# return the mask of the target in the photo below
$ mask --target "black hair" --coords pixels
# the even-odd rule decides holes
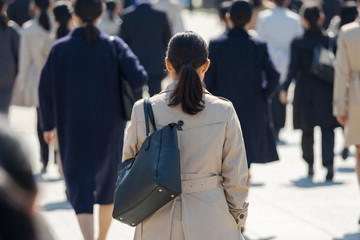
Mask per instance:
[[[84,31],[85,37],[88,44],[94,44],[96,40],[100,33],[98,29],[95,27],[94,22],[102,13],[103,9],[103,4],[102,0],[77,0],[75,4],[75,12],[77,16],[79,16],[82,21],[87,24]]]
[[[300,12],[303,18],[309,23],[309,27],[308,30],[310,33],[311,34],[315,36],[321,35],[322,31],[322,29],[318,22],[318,21],[323,13],[322,12],[321,7],[316,3],[305,3],[301,8]]]
[[[46,31],[50,31],[51,27],[50,23],[50,19],[47,12],[48,8],[50,5],[50,0],[35,0],[35,5],[40,8],[41,12],[39,18],[39,23]]]
[[[221,19],[225,21],[226,19],[226,14],[229,10],[232,4],[232,1],[225,1],[221,3],[218,10],[218,14],[220,18]]]
[[[0,161],[1,177],[7,181],[0,181],[0,239],[18,239],[35,240],[35,230],[32,219],[29,213],[29,209],[23,208],[22,203],[30,206],[37,189],[28,157],[22,145],[10,130],[8,125],[4,120],[0,119]]]
[[[285,1],[286,0],[275,0],[275,4],[278,6],[282,7]]]
[[[115,9],[117,5],[115,1],[107,1],[106,4],[106,8],[109,13],[109,17],[112,22],[114,20],[114,16],[113,12]]]
[[[235,1],[232,5],[229,12],[230,14],[230,18],[233,24],[235,29],[243,29],[247,23],[251,20],[252,14],[252,8],[248,1],[241,0],[237,0],[239,1]]]
[[[72,10],[70,2],[66,1],[58,1],[60,2],[56,2],[53,12],[54,12],[55,20],[60,23],[56,33],[56,38],[58,39],[67,35],[70,31],[68,24],[72,16]]]
[[[356,2],[350,1],[349,2],[345,2],[341,9],[339,16],[340,16],[340,23],[339,28],[346,24],[350,23],[354,21],[355,21],[358,16],[358,11],[357,7]]]
[[[263,5],[263,1],[261,0],[252,0],[251,3],[251,7],[254,8],[259,7]]]
[[[167,52],[167,57],[170,63],[179,77],[178,82],[174,91],[171,95],[169,106],[176,106],[180,104],[184,112],[188,114],[193,115],[205,109],[203,97],[203,85],[196,70],[206,63],[208,56],[208,48],[206,43],[197,33],[190,31],[186,32],[178,33],[170,39]]]
[[[2,13],[4,9],[5,9],[7,4],[6,5],[6,0],[0,0],[0,30],[5,30],[8,26],[8,22],[9,20],[5,13],[4,15],[3,13]]]

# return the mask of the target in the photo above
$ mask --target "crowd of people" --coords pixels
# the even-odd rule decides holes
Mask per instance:
[[[279,134],[285,125],[289,86],[294,83],[293,116],[293,127],[302,133],[301,143],[302,157],[308,165],[307,176],[312,178],[314,174],[314,127],[321,127],[321,163],[327,172],[325,181],[333,181],[335,173],[334,164],[334,129],[343,126],[345,141],[342,157],[347,159],[349,146],[356,145],[356,170],[360,186],[360,58],[360,24],[359,20],[360,2],[353,0],[325,0],[321,3],[284,0],[225,1],[219,4],[219,17],[224,26],[224,33],[207,43],[195,32],[185,32],[179,6],[167,0],[152,2],[145,0],[130,2],[92,0],[60,1],[42,0],[9,2],[0,0],[0,113],[7,117],[11,102],[37,108],[37,129],[42,167],[41,172],[46,173],[50,153],[48,144],[55,145],[55,157],[66,185],[66,194],[76,214],[83,235],[86,240],[94,239],[93,204],[99,204],[99,239],[105,239],[110,223],[118,164],[136,156],[146,137],[142,97],[150,94],[158,128],[179,120],[184,122],[183,131],[179,133],[179,148],[181,155],[182,180],[200,180],[210,186],[209,178],[215,175],[222,177],[222,184],[182,194],[149,218],[137,226],[134,239],[242,239],[248,205],[246,201],[250,180],[250,168],[253,163],[266,163],[279,160],[277,145],[284,144]],[[11,156],[0,145],[0,154],[25,163],[22,174],[11,170],[6,162],[0,162],[0,173],[7,172],[0,180],[0,211],[15,211],[16,204],[25,204],[24,201],[9,203],[5,196],[19,198],[8,192],[8,180],[28,198],[23,212],[15,212],[23,217],[24,230],[29,232],[29,239],[37,239],[35,228],[29,223],[37,188],[29,173],[28,160],[24,155]],[[122,115],[121,81],[127,80],[139,101],[135,103],[129,126]],[[10,148],[17,148],[15,137],[0,128],[0,141],[10,141]],[[195,222],[207,225],[205,219],[216,228],[201,231],[201,226],[191,226]],[[1,225],[0,234],[16,234],[11,228]],[[163,78],[171,79],[170,84],[162,90]]]

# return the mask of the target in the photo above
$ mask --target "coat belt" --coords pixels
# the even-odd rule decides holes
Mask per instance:
[[[223,176],[216,175],[214,176],[204,178],[188,180],[183,180],[181,181],[182,187],[182,193],[191,193],[205,191],[217,188],[222,187]]]

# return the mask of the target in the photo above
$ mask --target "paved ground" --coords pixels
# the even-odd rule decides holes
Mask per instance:
[[[333,182],[324,182],[326,172],[321,168],[320,157],[320,141],[319,130],[316,129],[315,149],[316,153],[315,175],[313,180],[306,178],[306,166],[302,159],[299,145],[300,139],[300,132],[291,130],[291,124],[287,124],[286,129],[281,133],[281,137],[287,144],[278,147],[281,161],[264,165],[252,165],[252,185],[249,197],[250,207],[245,236],[249,240],[360,240],[360,232],[357,223],[360,213],[360,201],[359,188],[356,182],[356,176],[354,170],[355,160],[352,156],[344,162],[338,155],[335,160],[336,174]],[[60,240],[73,240],[82,239],[80,231],[74,214],[64,194],[65,189],[63,182],[60,178],[56,166],[51,162],[48,172],[43,175],[38,174],[40,169],[38,147],[36,136],[34,119],[36,114],[35,109],[29,108],[12,107],[10,114],[10,122],[14,129],[22,135],[29,148],[29,153],[32,157],[32,161],[40,189],[37,205],[40,212],[45,218],[50,227]],[[215,36],[222,32],[221,26],[217,22],[217,18],[211,15],[207,16],[197,13],[192,15],[187,12],[184,12],[187,27],[196,31],[207,39]],[[133,229],[114,221],[109,232],[108,239],[127,240],[132,239]],[[341,131],[336,130],[336,153],[339,153],[343,142]],[[292,110],[290,105],[288,110]]]

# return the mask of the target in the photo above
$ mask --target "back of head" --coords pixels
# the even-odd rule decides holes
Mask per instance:
[[[24,239],[31,240],[35,239],[35,233],[30,213],[36,193],[36,184],[32,174],[32,170],[27,156],[22,146],[15,136],[10,131],[6,123],[0,119],[0,239]]]
[[[72,10],[71,3],[67,1],[59,1],[55,3],[55,6],[53,11],[54,13],[55,19],[59,24],[59,25],[56,36],[57,39],[66,36],[70,31],[68,24],[69,22],[72,17]]]
[[[322,31],[321,28],[322,26],[318,22],[322,14],[323,14],[320,6],[316,3],[304,3],[300,10],[301,16],[307,21],[309,25],[307,30],[313,35],[321,35]]]
[[[7,16],[6,16],[5,12],[7,5],[7,4],[6,0],[0,0],[0,30],[5,30],[7,28],[8,20]]]
[[[340,12],[340,18],[341,20],[339,28],[340,27],[351,22],[355,21],[358,16],[358,10],[356,2],[351,1],[347,1],[346,3],[345,1]]]
[[[48,15],[47,11],[50,5],[50,0],[35,0],[35,4],[40,10],[39,23],[41,27],[47,31],[50,31],[51,28],[50,19]]]
[[[230,1],[225,1],[221,3],[218,10],[218,14],[221,20],[226,21],[226,14],[229,10],[232,4],[232,2]]]
[[[82,21],[82,22],[87,24],[84,31],[85,37],[88,43],[90,44],[94,44],[96,40],[99,35],[99,31],[95,26],[95,20],[100,16],[101,16],[103,9],[103,1],[101,0],[77,0],[75,4],[75,13]]]
[[[204,109],[203,92],[203,88],[202,83],[196,70],[205,64],[208,58],[208,48],[206,43],[199,35],[194,32],[188,31],[190,32],[185,32],[179,33],[172,37],[168,44],[167,57],[172,66],[179,77],[177,85],[170,98],[169,106],[176,106],[181,103],[182,110],[186,113],[192,115],[196,114]]]
[[[291,4],[290,3],[290,1],[284,0],[276,0],[274,1],[276,5],[276,6],[281,7],[289,7],[287,5]],[[285,5],[283,4],[288,3]]]
[[[252,14],[252,8],[249,2],[242,0],[238,0],[233,3],[229,11],[231,20],[235,29],[243,29],[247,23],[251,20]]]
[[[118,3],[117,2],[113,0],[110,0],[106,2],[106,10],[108,11],[110,20],[113,21],[114,19],[114,12],[116,8]]]

